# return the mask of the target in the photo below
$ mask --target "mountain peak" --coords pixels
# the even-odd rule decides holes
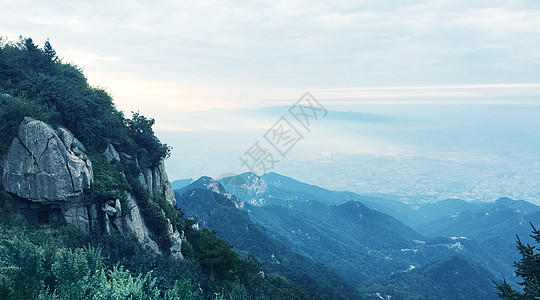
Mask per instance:
[[[207,190],[230,197],[230,194],[219,182],[208,176],[202,176],[200,178],[188,185],[184,188],[185,190],[200,189]]]
[[[198,179],[190,184],[178,190],[182,194],[190,191],[197,190],[203,190],[218,194],[224,197],[230,201],[235,207],[243,207],[243,202],[237,197],[228,192],[228,191],[222,184],[211,177],[207,176],[203,176]]]

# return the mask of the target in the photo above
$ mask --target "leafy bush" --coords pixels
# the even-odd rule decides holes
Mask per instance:
[[[7,110],[1,107],[0,121],[7,120],[9,124],[1,131],[13,135],[13,128],[18,125],[24,116],[30,115],[42,120],[65,126],[88,148],[101,153],[110,141],[114,141],[118,146],[118,150],[136,156],[144,147],[149,152],[153,164],[157,164],[161,158],[167,157],[171,149],[156,138],[151,128],[154,123],[154,119],[148,119],[138,113],[134,115],[132,119],[126,119],[122,113],[115,108],[111,96],[103,89],[91,87],[88,83],[86,78],[78,67],[72,64],[63,63],[57,56],[50,43],[46,41],[43,48],[37,47],[30,38],[22,38],[16,43],[8,43],[0,40],[0,92],[8,94],[24,100],[7,104],[12,105],[16,114],[7,114]],[[7,137],[0,136],[0,152],[7,147],[3,144],[11,142]]]
[[[17,135],[18,127],[26,116],[29,116],[38,119],[53,123],[58,119],[58,113],[46,105],[30,101],[12,97],[7,94],[2,94],[0,89],[0,120],[2,120],[0,123],[0,155],[6,153],[12,141]]]
[[[234,280],[238,277],[235,271],[235,266],[241,262],[241,261],[237,254],[232,250],[232,246],[223,240],[216,237],[216,232],[205,229],[199,230],[189,230],[186,232],[188,240],[189,240],[194,250],[192,255],[200,262],[202,267],[206,270],[213,276],[230,280]]]
[[[97,202],[102,203],[112,199],[121,199],[123,209],[127,207],[125,191],[129,190],[129,185],[122,172],[121,165],[117,162],[110,164],[103,154],[92,152],[89,153],[89,157],[92,162],[94,173],[94,183],[91,190],[87,191],[85,196],[89,202]]]
[[[129,130],[129,134],[136,144],[146,151],[149,156],[151,161],[156,162],[163,158],[168,158],[170,155],[171,148],[165,144],[161,143],[154,134],[152,127],[155,123],[154,119],[147,118],[141,115],[137,112],[134,112],[132,118],[124,120],[126,125]]]
[[[209,274],[197,267],[200,263],[194,259],[177,260],[165,255],[153,255],[142,247],[135,241],[126,240],[116,236],[93,236],[85,234],[71,226],[62,227],[56,232],[22,227],[10,228],[0,223],[0,299],[225,299],[263,299],[272,298],[272,285],[257,276],[258,266],[251,259],[233,265],[223,260],[226,267],[235,271],[234,276],[218,277],[219,273]],[[215,236],[210,232],[206,245],[214,245]],[[238,263],[238,258],[232,258]]]

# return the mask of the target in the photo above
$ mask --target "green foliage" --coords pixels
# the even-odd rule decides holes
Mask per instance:
[[[170,156],[170,152],[171,148],[165,144],[161,143],[154,134],[152,127],[156,121],[153,119],[144,117],[137,112],[134,112],[131,119],[126,119],[125,122],[126,125],[129,130],[130,137],[134,140],[136,144],[143,148],[150,157],[150,160],[155,162],[162,158],[166,158]]]
[[[81,299],[86,295],[85,289],[81,283],[88,281],[91,277],[104,268],[104,259],[101,255],[101,251],[93,248],[77,248],[74,250],[66,248],[59,248],[54,254],[54,261],[51,265],[50,269],[54,280],[55,289],[54,294],[60,296],[60,298]]]
[[[524,287],[522,293],[513,289],[511,285],[504,280],[501,284],[496,283],[497,293],[501,298],[506,299],[518,300],[519,299],[536,299],[540,298],[540,250],[534,246],[528,244],[524,244],[516,234],[517,240],[517,248],[521,256],[520,261],[513,263],[516,270],[515,274],[523,280],[518,284]],[[531,237],[535,240],[537,244],[540,244],[540,230],[536,229],[531,222],[532,232]]]
[[[0,43],[0,92],[10,94],[16,98],[20,98],[19,103],[9,103],[18,114],[7,115],[3,106],[1,111],[0,118],[2,126],[10,126],[4,129],[12,129],[22,121],[21,116],[31,115],[44,121],[52,122],[56,125],[62,125],[69,129],[87,148],[102,152],[110,140],[118,144],[118,150],[136,156],[145,146],[150,154],[151,164],[156,164],[160,159],[169,156],[170,148],[160,142],[155,136],[151,128],[154,121],[136,113],[132,119],[125,119],[122,113],[115,108],[110,95],[102,89],[89,86],[86,78],[77,66],[64,63],[59,58],[48,39],[42,49],[37,47],[30,38],[21,38],[18,43]],[[5,144],[11,141],[0,135],[0,151],[5,150]],[[13,130],[1,131],[13,134]],[[9,124],[5,125],[4,120],[9,120]]]
[[[103,154],[93,152],[89,153],[89,157],[92,162],[94,173],[94,183],[91,190],[84,195],[89,199],[90,202],[97,202],[102,203],[112,199],[120,199],[122,203],[122,207],[127,209],[126,198],[125,191],[129,190],[129,185],[126,179],[123,175],[120,163],[119,162],[109,163]]]
[[[1,227],[0,234],[0,298],[5,299],[12,298],[17,299],[34,298],[38,295],[44,284],[43,278],[46,276],[44,265],[45,259],[45,253],[39,246],[17,235],[9,236],[10,232]]]
[[[158,193],[153,193],[153,200],[157,203],[160,208],[164,212],[167,219],[169,219],[173,226],[179,231],[187,230],[190,226],[194,223],[189,220],[183,218],[184,214],[180,209],[174,206],[167,201],[162,195]]]
[[[118,236],[93,236],[85,234],[70,226],[64,227],[55,232],[22,227],[12,228],[0,224],[0,299],[261,299],[270,298],[266,292],[271,287],[257,275],[257,265],[248,259],[235,265],[225,264],[235,272],[233,278],[229,276],[219,277],[219,273],[209,274],[198,267],[199,262],[193,259],[177,260],[165,255],[154,255],[141,247],[136,241],[125,240]],[[207,245],[214,245],[215,236],[209,233]]]
[[[0,155],[5,153],[10,145],[14,137],[16,137],[18,131],[18,127],[26,116],[29,116],[38,119],[54,123],[58,117],[58,113],[53,110],[48,106],[35,102],[12,97],[4,93],[3,95],[0,88],[0,120],[2,120],[0,123]]]
[[[199,230],[189,230],[186,232],[187,238],[193,247],[193,255],[200,263],[203,268],[208,271],[211,275],[228,280],[234,280],[238,277],[235,271],[235,266],[241,262],[241,261],[237,254],[232,250],[232,246],[223,240],[216,237],[216,232],[205,229]]]
[[[161,292],[156,285],[156,280],[158,279],[152,277],[151,272],[149,272],[144,275],[140,274],[135,276],[130,272],[121,267],[115,267],[110,270],[98,270],[95,275],[76,285],[82,290],[91,295],[91,299],[158,299]]]
[[[180,282],[178,280],[175,284],[172,289],[167,290],[164,295],[164,299],[166,300],[187,299],[185,300],[197,299],[200,294],[200,288],[194,290],[190,280],[185,280]]]

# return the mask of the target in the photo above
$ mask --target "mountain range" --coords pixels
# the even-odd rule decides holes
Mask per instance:
[[[215,181],[208,177],[204,177],[176,191],[177,204],[188,214],[197,219],[197,225],[225,232],[219,236],[230,242],[239,253],[254,252],[245,246],[254,244],[244,239],[249,235],[241,234],[236,219],[253,225],[242,227],[246,229],[255,226],[289,251],[300,255],[312,261],[320,262],[359,290],[363,297],[394,296],[405,295],[389,292],[391,287],[408,286],[404,293],[426,298],[469,299],[464,294],[467,289],[478,295],[479,299],[494,299],[492,280],[506,278],[515,284],[517,280],[513,276],[513,261],[518,260],[514,238],[515,232],[526,239],[530,228],[529,221],[537,220],[539,207],[528,202],[502,198],[492,203],[474,203],[453,199],[418,205],[399,203],[392,200],[361,196],[350,192],[332,191],[275,173],[270,173],[259,177],[251,173],[245,173]],[[456,276],[449,281],[442,280],[441,274],[453,271],[464,274],[475,274],[473,278]],[[212,196],[203,200],[193,198],[204,190],[211,191]],[[452,286],[469,287],[454,294],[448,292]],[[223,210],[242,214],[242,218],[223,215]],[[210,200],[214,206],[211,210],[204,203]],[[413,279],[417,284],[405,284]]]

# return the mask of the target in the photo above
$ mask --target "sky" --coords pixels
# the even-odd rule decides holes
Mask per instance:
[[[0,22],[0,35],[14,41],[21,35],[41,45],[48,39],[64,62],[73,63],[81,67],[91,84],[105,89],[113,96],[116,106],[127,114],[134,110],[156,119],[155,131],[162,140],[177,147],[172,156],[186,155],[177,148],[184,147],[177,137],[183,133],[182,141],[195,132],[221,132],[229,126],[237,130],[245,126],[262,133],[273,123],[240,122],[235,111],[273,106],[290,106],[308,90],[329,109],[340,111],[350,110],[383,113],[402,111],[418,106],[479,105],[525,107],[540,106],[540,3],[536,0],[445,0],[389,1],[361,0],[307,1],[303,0],[271,1],[126,1],[37,1],[3,1]],[[188,169],[203,168],[197,173],[169,171],[175,177],[202,175],[211,169],[175,158]],[[224,110],[234,117],[223,117]],[[246,133],[248,143],[254,136]],[[205,152],[195,148],[188,148],[196,152]],[[251,116],[242,115],[241,121]],[[242,143],[241,149],[250,146]],[[215,134],[207,139],[216,139]]]
[[[309,90],[342,105],[344,92],[353,98],[348,101],[393,99],[401,87],[415,88],[406,92],[410,96],[454,96],[461,93],[481,94],[487,93],[532,93],[537,97],[540,89],[540,3],[534,0],[502,1],[439,0],[419,1],[226,1],[37,1],[5,1],[0,26],[0,35],[15,40],[20,35],[33,38],[40,45],[48,38],[65,62],[72,62],[83,68],[91,83],[109,90],[114,97],[119,108],[128,111],[138,109],[142,111],[158,108],[185,110],[248,107],[290,102]]]

